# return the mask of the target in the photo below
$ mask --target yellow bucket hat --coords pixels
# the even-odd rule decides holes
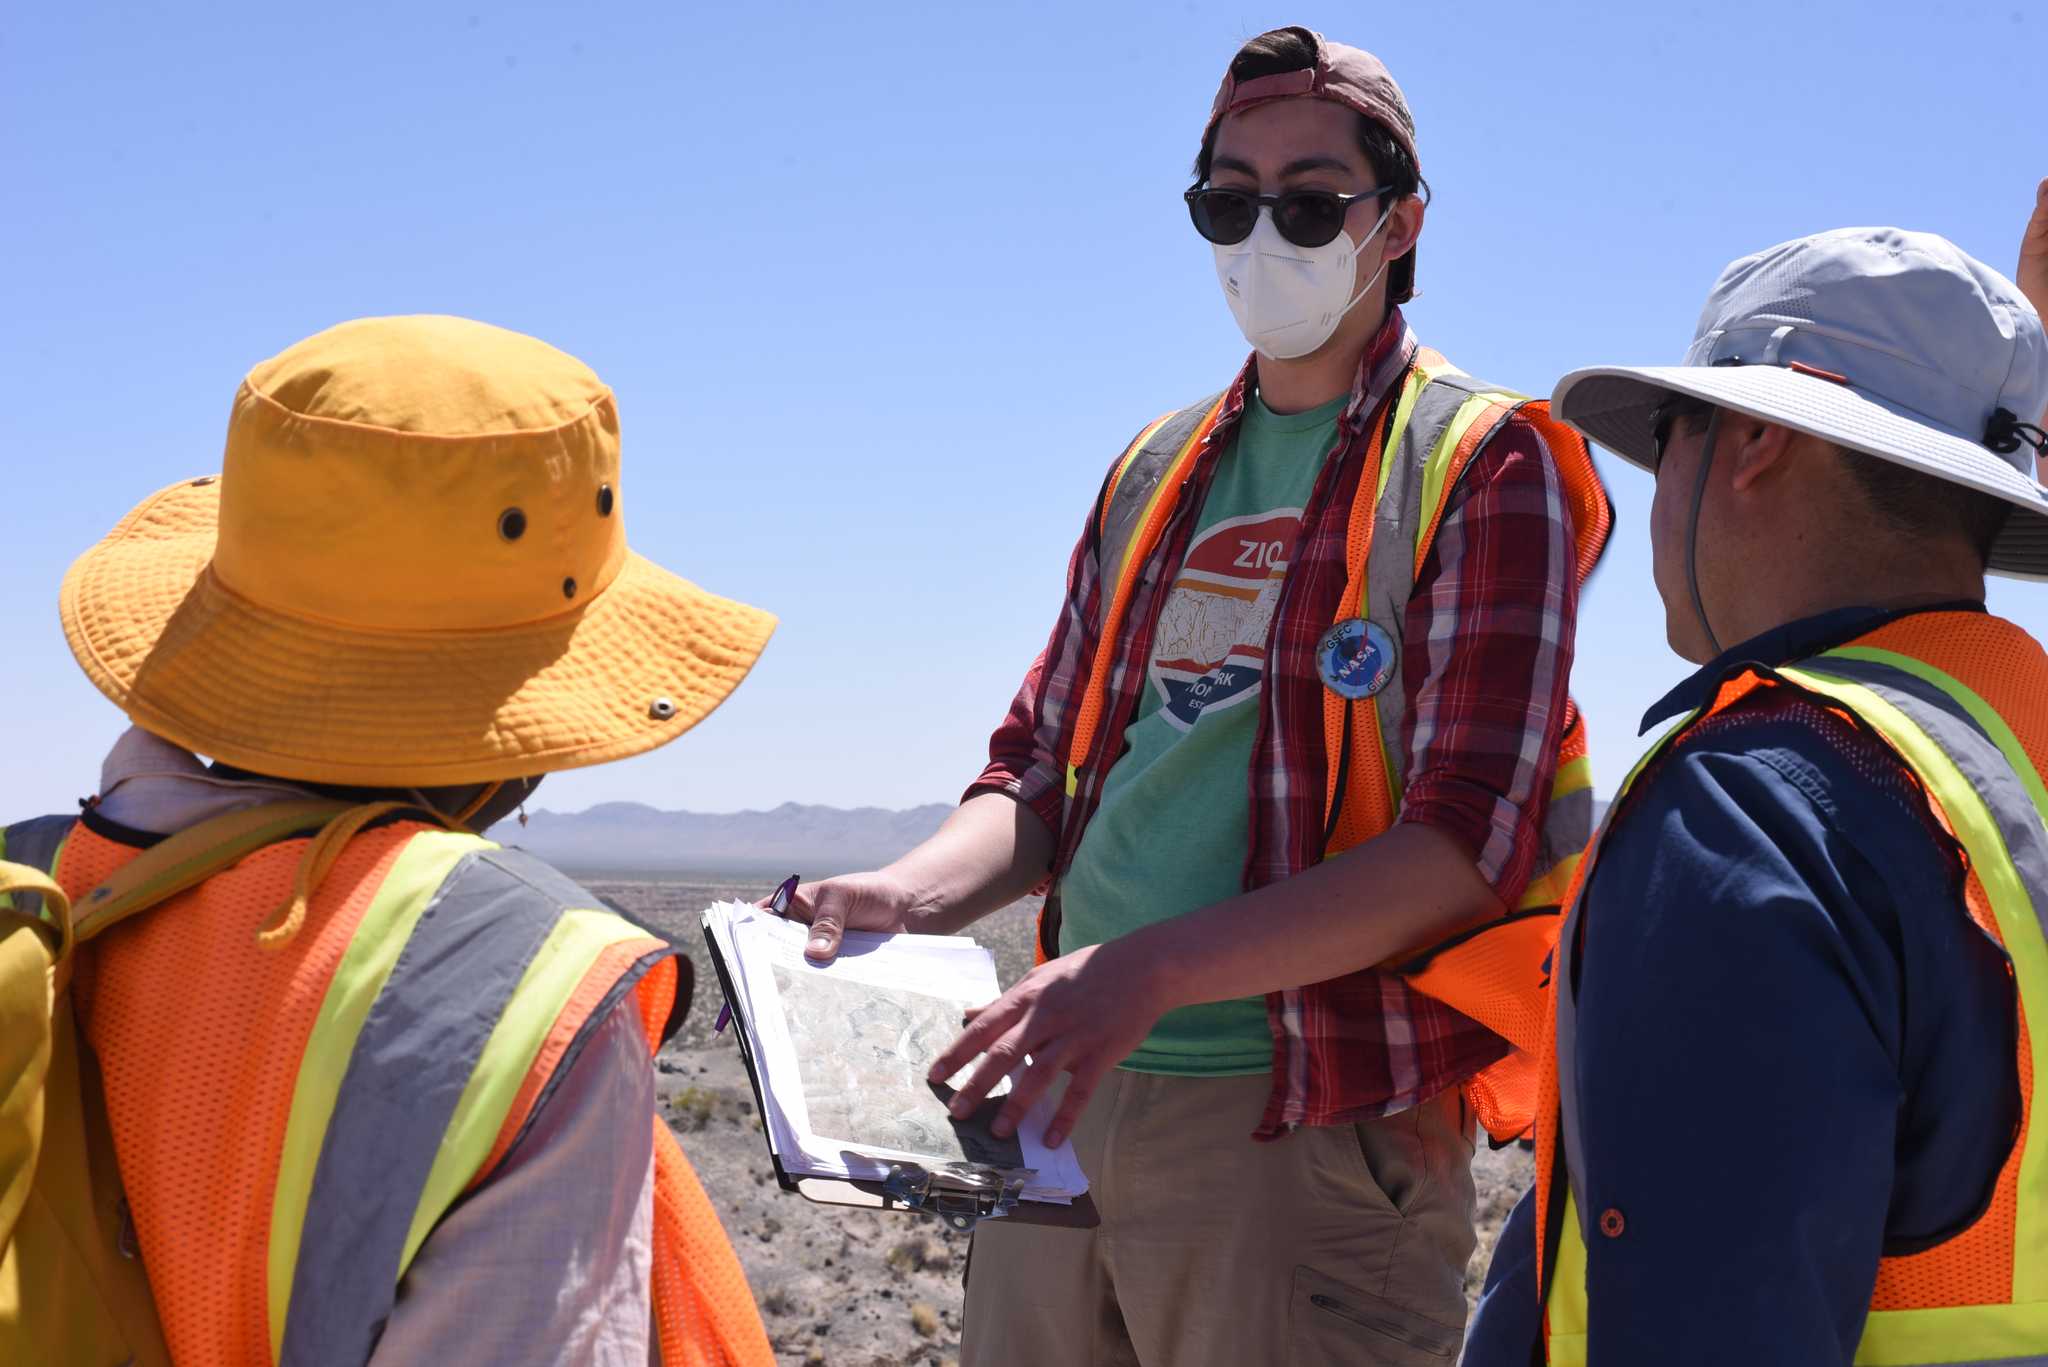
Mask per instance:
[[[230,417],[223,472],[172,486],[147,499],[71,567],[60,591],[68,644],[93,683],[140,726],[202,754],[267,775],[335,784],[428,786],[499,780],[623,759],[672,741],[715,708],[747,674],[775,626],[771,614],[706,592],[627,550],[614,395],[582,362],[525,335],[450,316],[363,319],[328,329],[253,369],[238,390]]]

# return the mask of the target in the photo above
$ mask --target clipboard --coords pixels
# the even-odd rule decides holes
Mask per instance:
[[[768,1134],[766,1098],[758,1065],[741,1022],[742,1006],[718,943],[706,928],[703,937],[722,994],[734,1017],[733,1033],[755,1098],[756,1109],[778,1187],[815,1203],[858,1208],[911,1211],[935,1218],[958,1232],[971,1232],[981,1220],[998,1218],[1035,1226],[1092,1229],[1101,1222],[1090,1194],[1082,1193],[1069,1204],[1028,1200],[1021,1195],[1030,1173],[959,1162],[932,1169],[913,1163],[896,1163],[883,1179],[854,1179],[812,1175],[796,1176],[787,1171]]]

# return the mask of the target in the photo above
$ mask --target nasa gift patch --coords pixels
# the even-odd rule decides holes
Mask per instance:
[[[1353,700],[1371,697],[1383,689],[1392,677],[1396,661],[1395,647],[1389,635],[1377,625],[1363,618],[1352,618],[1335,624],[1320,640],[1317,652],[1318,671],[1324,685],[1343,698]]]

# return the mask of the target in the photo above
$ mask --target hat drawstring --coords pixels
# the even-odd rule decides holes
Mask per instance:
[[[1699,468],[1693,493],[1687,537],[1687,551],[1686,562],[1689,588],[1696,615],[1707,638],[1712,657],[1721,655],[1723,649],[1710,624],[1702,598],[1697,570],[1697,538],[1705,491],[1724,409],[1716,407],[1710,416],[1703,442]]]
[[[2048,456],[2048,431],[2039,426],[2023,422],[2010,410],[2001,407],[1995,409],[1987,425],[1983,443],[1994,452],[2000,454],[2014,454],[2023,443],[2028,446],[2039,456]]]
[[[269,921],[257,934],[257,944],[267,950],[278,950],[291,942],[303,927],[311,899],[351,839],[373,821],[398,810],[418,810],[411,802],[381,801],[356,806],[338,814],[310,840],[298,863],[291,895],[274,910]]]
[[[472,817],[496,797],[505,785],[502,779],[485,785],[475,797],[453,816],[452,820],[458,826],[466,826]]]

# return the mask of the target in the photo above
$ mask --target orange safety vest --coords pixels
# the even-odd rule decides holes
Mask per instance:
[[[1459,478],[1474,455],[1513,416],[1536,426],[1550,450],[1574,527],[1575,577],[1582,585],[1604,550],[1612,523],[1612,507],[1581,435],[1551,417],[1548,404],[1475,380],[1424,346],[1376,422],[1347,531],[1347,586],[1332,625],[1362,616],[1394,642],[1401,641],[1405,610]],[[1515,1046],[1509,1054],[1465,1083],[1466,1098],[1490,1133],[1502,1143],[1527,1132],[1535,1114],[1537,1077],[1534,1061],[1547,1005],[1537,968],[1554,942],[1563,896],[1591,831],[1592,795],[1584,719],[1570,699],[1536,867],[1516,909],[1388,964],[1420,990],[1487,1026]],[[1206,453],[1223,401],[1221,396],[1159,419],[1142,431],[1112,469],[1099,506],[1103,610],[1096,641],[1115,641],[1148,561],[1156,551],[1191,474]],[[1324,858],[1334,857],[1391,829],[1399,809],[1407,758],[1399,744],[1407,700],[1397,659],[1391,676],[1364,705],[1324,690],[1326,785]],[[1083,769],[1115,763],[1119,727],[1105,716],[1112,675],[1129,665],[1098,649],[1089,663],[1066,765],[1068,796],[1073,796]],[[1039,962],[1057,952],[1057,900],[1049,898],[1038,929]]]
[[[1977,1220],[1932,1249],[1881,1259],[1856,1363],[1884,1367],[1926,1364],[2048,1362],[2048,1134],[2031,1125],[2032,1079],[2044,1063],[2029,1023],[2048,1013],[2048,793],[2048,654],[2019,627],[1996,617],[1962,611],[1902,617],[1843,647],[1778,670],[1753,667],[1724,682],[1712,704],[1678,724],[1639,762],[1631,783],[1691,728],[1761,688],[1794,688],[1883,737],[1918,780],[1933,812],[1968,854],[1965,912],[2004,948],[2014,968],[2020,1020],[2016,1065],[2023,1105],[2022,1124],[1988,1206]],[[1576,1081],[1556,1041],[1575,1030],[1576,970],[1568,948],[1596,929],[1587,922],[1577,893],[1597,861],[1598,841],[1580,868],[1561,942],[1552,1033],[1544,1048],[1542,1102],[1537,1128],[1536,1233],[1546,1361],[1572,1365],[1587,1361],[1588,1295],[1585,1249],[1592,1238],[1620,1237],[1626,1224],[1617,1212],[1602,1212],[1589,1224],[1573,1197],[1563,1122]],[[1610,808],[1609,824],[1625,819],[1626,784]]]
[[[673,1026],[679,977],[674,947],[594,905],[594,898],[531,856],[414,819],[395,819],[349,838],[311,900],[301,932],[278,948],[259,947],[256,931],[290,893],[309,834],[270,844],[87,946],[74,991],[82,1032],[97,1056],[133,1232],[174,1361],[361,1364],[374,1348],[414,1253],[454,1203],[487,1180],[528,1129],[559,1071],[613,1008],[629,1001],[654,1050]],[[666,1124],[655,1116],[654,1325],[664,1363],[766,1367],[774,1360],[742,1271],[713,1210]],[[79,901],[141,852],[98,822],[53,818],[7,828],[5,855],[46,870]]]

